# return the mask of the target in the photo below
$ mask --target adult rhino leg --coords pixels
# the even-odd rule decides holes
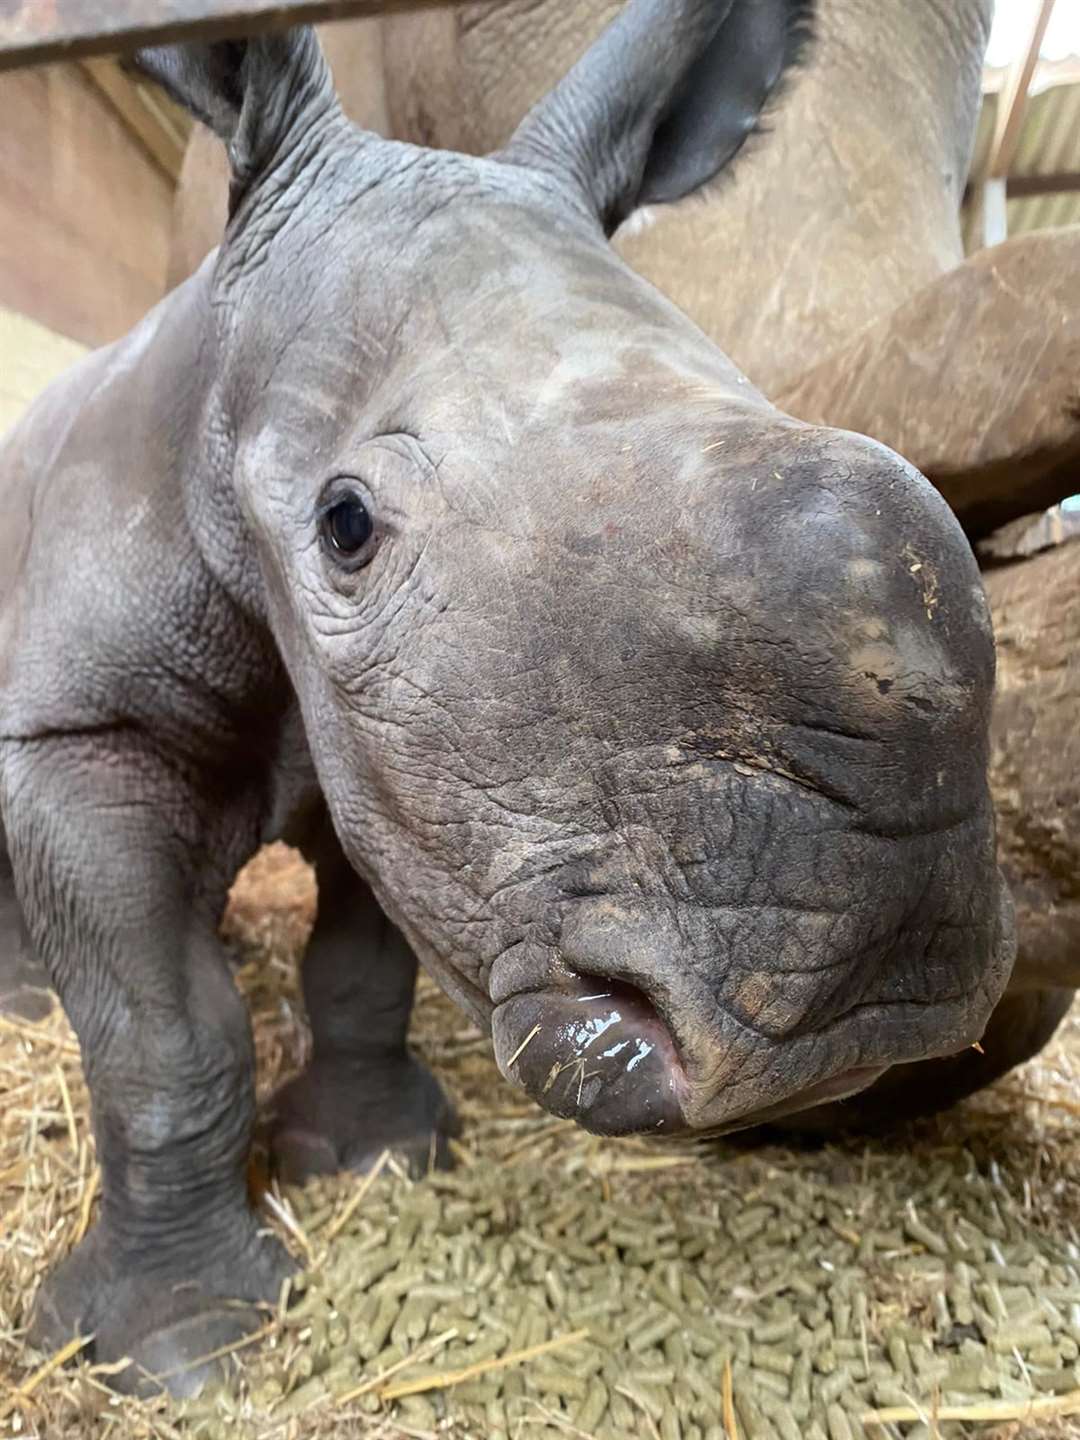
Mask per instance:
[[[247,1202],[246,1170],[254,1113],[251,1029],[215,933],[229,878],[251,826],[161,758],[144,738],[130,733],[12,743],[0,749],[0,788],[16,885],[31,936],[80,1040],[102,1177],[100,1218],[91,1232],[43,1282],[33,1310],[29,1338],[43,1349],[56,1349],[76,1335],[94,1336],[91,1353],[99,1364],[133,1359],[112,1381],[120,1389],[191,1395],[218,1373],[211,1354],[259,1326],[261,1306],[275,1303],[291,1264],[283,1248],[261,1230]]]
[[[1050,1040],[1070,1008],[1075,992],[1068,989],[1034,989],[1006,993],[992,1014],[978,1051],[972,1047],[952,1056],[893,1067],[869,1089],[845,1101],[811,1109],[793,1116],[783,1128],[818,1133],[882,1129],[911,1119],[943,1111],[994,1082],[1041,1051]]]
[[[44,1018],[52,1007],[48,977],[33,949],[14,887],[14,879],[3,826],[0,820],[0,1013],[12,1014],[22,1019],[36,1021]]]
[[[302,970],[303,991],[314,1045],[308,1070],[278,1092],[271,1143],[276,1167],[289,1181],[341,1170],[366,1171],[387,1148],[404,1156],[415,1173],[451,1164],[447,1140],[458,1128],[453,1109],[429,1068],[409,1051],[406,1043],[418,962],[402,936],[385,916],[369,887],[350,867],[325,815],[299,843],[315,867],[318,889],[318,914]]]

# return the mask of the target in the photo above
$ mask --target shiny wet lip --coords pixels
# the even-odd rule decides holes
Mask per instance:
[[[585,976],[578,981],[579,993],[569,992],[569,997],[581,1004],[597,1004],[602,1012],[583,1020],[576,1038],[583,1050],[596,1052],[605,1058],[614,1058],[615,1053],[622,1053],[628,1074],[657,1049],[665,1054],[670,1068],[678,1078],[686,1079],[671,1028],[644,993],[629,983],[618,981],[598,981]],[[625,1040],[610,1049],[604,1044],[604,1035],[611,1027],[628,1021],[642,1032],[633,1041]]]
[[[498,1001],[491,1019],[499,1068],[553,1114],[573,1119],[595,1133],[616,1134],[642,1133],[666,1126],[680,1129],[688,1082],[669,1027],[647,996],[628,983],[566,972],[553,985],[527,990]]]
[[[688,1083],[671,1027],[643,991],[629,983],[576,974],[571,979],[556,986],[517,992],[506,1001],[530,995],[545,996],[596,1007],[596,1011],[577,1022],[570,1021],[567,1028],[574,1028],[569,1037],[582,1053],[609,1059],[622,1055],[628,1074],[657,1050],[664,1056],[669,1072],[680,1086]],[[617,1041],[614,1046],[604,1043],[605,1032],[624,1024],[631,1024],[639,1033],[631,1040]]]
[[[577,975],[571,995],[580,1003],[610,1001],[616,1019],[630,1020],[650,1037],[648,1042],[638,1040],[636,1051],[625,1066],[628,1072],[656,1048],[666,1055],[677,1093],[687,1091],[690,1083],[680,1055],[674,1027],[645,993],[629,982],[600,980],[587,975]],[[845,1099],[860,1092],[879,1078],[889,1066],[881,1064],[849,1067],[776,1102],[759,1108],[736,1119],[725,1129],[738,1130],[814,1106]],[[596,1043],[595,1049],[603,1055],[605,1047]],[[700,1133],[688,1126],[687,1133]]]

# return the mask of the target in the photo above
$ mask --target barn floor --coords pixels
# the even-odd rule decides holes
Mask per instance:
[[[486,1043],[430,985],[421,987],[413,1038],[457,1102],[464,1124],[454,1177],[411,1183],[391,1163],[370,1187],[345,1178],[268,1199],[282,1234],[300,1257],[314,1258],[313,1278],[299,1306],[268,1320],[263,1347],[226,1358],[235,1373],[231,1393],[183,1411],[169,1402],[115,1398],[91,1363],[51,1367],[20,1340],[38,1279],[91,1223],[97,1178],[77,1048],[58,1013],[40,1027],[0,1026],[0,1436],[127,1439],[236,1436],[296,1440],[358,1437],[639,1435],[650,1440],[737,1435],[743,1440],[846,1440],[847,1436],[1079,1437],[1080,1417],[1080,1007],[1044,1056],[952,1113],[885,1140],[796,1148],[731,1144],[695,1148],[600,1142],[540,1112],[499,1078]],[[296,999],[295,963],[310,924],[312,897],[308,873],[280,849],[263,853],[239,884],[225,925],[255,1017],[262,1100],[303,1058],[305,1034]],[[438,1307],[475,1333],[446,1338]],[[468,1364],[472,1374],[448,1390],[437,1379]],[[378,1258],[402,1235],[396,1272]],[[803,1387],[799,1417],[784,1397]],[[893,1409],[894,1419],[865,1420],[870,1411]]]

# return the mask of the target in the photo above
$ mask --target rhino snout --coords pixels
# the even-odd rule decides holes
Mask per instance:
[[[873,949],[854,915],[848,943],[840,952],[808,946],[804,971],[784,970],[746,936],[734,952],[719,930],[712,946],[687,939],[695,918],[688,912],[613,896],[573,901],[566,909],[557,946],[542,962],[534,951],[495,967],[491,974],[492,1028],[496,1058],[502,1072],[551,1112],[597,1133],[721,1134],[846,1098],[870,1086],[893,1066],[960,1051],[979,1037],[1009,969],[1011,934],[1005,914],[989,947],[982,928],[947,927],[948,945],[919,965],[926,930],[917,917],[902,925],[886,948]]]

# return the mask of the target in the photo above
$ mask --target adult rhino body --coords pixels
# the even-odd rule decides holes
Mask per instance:
[[[767,394],[779,389],[963,260],[959,216],[980,102],[981,61],[989,31],[993,0],[821,0],[813,53],[750,163],[692,203],[653,212],[653,223],[618,237],[620,252],[702,326]],[[482,154],[503,143],[526,111],[577,58],[619,9],[619,0],[481,0],[449,9],[327,27],[323,38],[346,109],[360,122],[414,142]],[[225,169],[209,138],[197,137],[187,157],[179,193],[173,275],[181,279],[218,243],[224,211]],[[755,0],[760,24],[767,25],[784,0]]]
[[[277,1161],[294,1174],[365,1164],[387,1143],[428,1155],[454,1123],[437,1085],[404,1049],[416,956],[482,1025],[491,1025],[500,1067],[553,1111],[606,1133],[722,1131],[854,1093],[893,1066],[960,1051],[980,1036],[1012,966],[1011,916],[997,870],[986,772],[993,651],[985,600],[970,553],[945,504],[910,466],[870,440],[793,421],[773,409],[702,332],[612,253],[606,237],[639,206],[691,192],[726,164],[791,59],[801,8],[786,7],[747,44],[757,7],[703,0],[635,0],[499,153],[484,160],[385,142],[345,121],[311,34],[148,56],[145,63],[230,144],[232,213],[222,249],[123,342],[86,360],[28,413],[0,454],[0,790],[8,922],[0,957],[38,951],[80,1036],[103,1174],[101,1221],[42,1288],[33,1331],[44,1344],[91,1332],[99,1361],[127,1355],[180,1390],[202,1382],[184,1366],[255,1322],[226,1300],[275,1303],[287,1262],[249,1213],[244,1179],[254,1112],[250,1031],[215,932],[232,874],[263,840],[285,835],[316,860],[321,908],[303,978],[315,1045],[311,1070],[277,1099]],[[731,102],[702,108],[698,86]]]
[[[813,54],[754,162],[691,203],[654,211],[652,224],[627,228],[616,241],[622,255],[692,317],[778,405],[801,418],[870,434],[906,456],[939,487],[973,538],[1073,493],[1080,456],[1080,411],[1075,403],[1080,321],[1072,296],[1080,249],[1080,227],[1022,236],[965,260],[960,214],[981,103],[982,62],[992,20],[993,0],[820,0]],[[534,99],[579,52],[614,10],[614,0],[512,0],[388,18],[353,38],[382,70],[377,119],[399,138],[482,152],[501,142]],[[765,24],[777,0],[757,0],[758,23]],[[198,176],[199,156],[191,155],[184,182]],[[218,238],[213,231],[201,239],[203,254]],[[184,231],[183,184],[177,216]]]
[[[992,0],[826,0],[818,6],[815,50],[796,89],[770,122],[770,136],[758,157],[699,202],[655,213],[652,223],[619,238],[620,253],[730,351],[733,360],[770,395],[913,293],[963,261],[959,216],[980,102],[981,59],[989,32]],[[383,19],[385,110],[391,133],[457,149],[485,151],[511,133],[521,113],[582,50],[617,8],[616,0],[516,0]],[[756,0],[762,25],[782,0]]]

